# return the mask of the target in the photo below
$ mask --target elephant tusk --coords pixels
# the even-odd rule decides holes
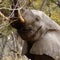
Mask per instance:
[[[18,17],[20,20],[20,21],[24,23],[25,21],[21,14],[20,9],[18,9]]]

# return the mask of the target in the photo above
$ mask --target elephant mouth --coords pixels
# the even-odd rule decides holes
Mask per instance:
[[[39,27],[39,29],[38,27],[36,31],[30,28],[26,28],[21,31],[28,37],[31,38],[35,37],[36,34],[41,30],[42,26]]]
[[[25,40],[30,41],[34,39],[41,29],[43,27],[41,26],[38,28],[37,29],[35,32],[33,29],[25,27],[26,28],[22,28],[21,31],[20,29],[18,33],[20,33],[20,36]]]

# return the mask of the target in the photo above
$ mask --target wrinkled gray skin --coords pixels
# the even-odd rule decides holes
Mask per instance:
[[[34,42],[30,50],[30,53],[33,54],[37,55],[41,55],[45,54],[50,56],[54,58],[56,60],[60,60],[60,26],[55,22],[48,17],[44,12],[36,10],[27,10],[22,14],[24,19],[25,19],[26,27],[24,28],[29,28],[25,30],[28,30],[23,32],[25,34],[21,34],[21,37],[25,40],[30,42]],[[26,54],[27,52],[27,47],[26,42],[23,49],[23,54]]]

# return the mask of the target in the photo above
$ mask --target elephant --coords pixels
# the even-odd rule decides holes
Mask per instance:
[[[20,18],[19,20],[12,23],[12,26],[16,28],[18,33],[19,33],[21,37],[25,42],[25,43],[23,47],[22,54],[24,54],[28,56],[30,58],[32,59],[30,60],[60,60],[60,26],[48,16],[43,12],[38,10],[30,9],[32,10],[26,9],[28,10],[24,10],[22,14],[22,16],[24,20],[24,23],[23,21],[22,23]]]

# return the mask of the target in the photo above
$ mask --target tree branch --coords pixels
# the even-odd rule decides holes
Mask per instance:
[[[9,18],[5,16],[2,12],[0,12],[0,16],[7,20],[11,20]]]

